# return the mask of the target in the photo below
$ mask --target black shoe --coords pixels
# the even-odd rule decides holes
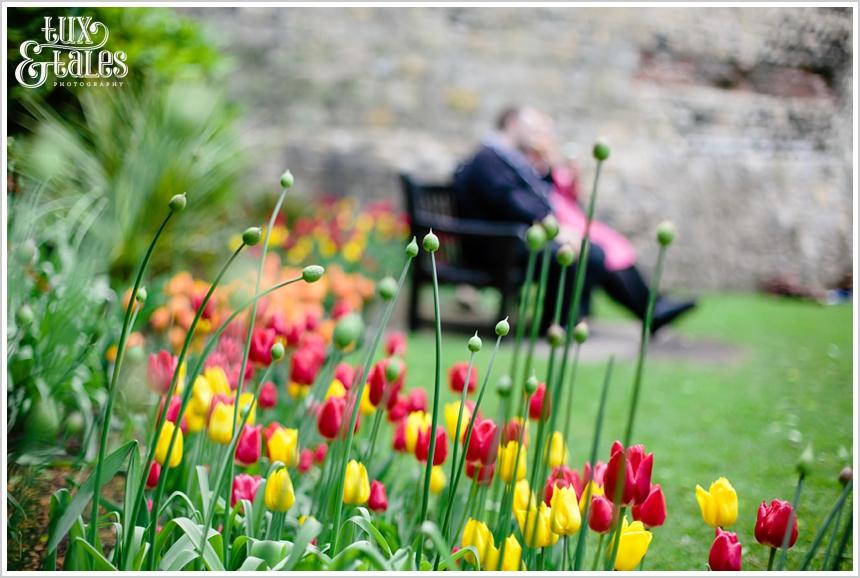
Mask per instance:
[[[651,335],[655,334],[659,330],[696,306],[696,301],[694,300],[679,302],[672,301],[661,297],[656,300],[654,315],[651,326]]]

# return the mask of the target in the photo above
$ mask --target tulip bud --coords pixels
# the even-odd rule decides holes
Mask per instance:
[[[537,251],[543,248],[547,240],[545,230],[538,224],[534,224],[526,231],[526,243],[530,251]]]
[[[397,292],[398,286],[396,280],[389,276],[387,276],[381,280],[378,285],[378,292],[381,298],[386,301],[391,300]]]
[[[272,345],[270,352],[272,360],[280,360],[285,355],[285,350],[283,344],[279,342]]]
[[[467,344],[469,351],[474,353],[480,351],[482,346],[482,341],[478,336],[477,331],[474,336],[469,339]]]
[[[168,205],[170,210],[174,212],[178,212],[183,210],[186,206],[187,201],[186,197],[186,193],[183,192],[182,194],[178,194],[171,197]]]
[[[267,509],[273,512],[285,512],[291,508],[295,502],[295,495],[292,482],[286,467],[280,467],[271,473],[267,480],[264,493],[264,503]]]
[[[670,245],[673,241],[676,233],[674,225],[669,221],[665,221],[658,225],[656,233],[657,239],[659,244],[664,247]]]
[[[346,467],[343,494],[343,503],[350,505],[361,505],[367,502],[371,494],[371,490],[366,469],[363,464],[354,460],[350,460]]]
[[[294,184],[294,178],[290,170],[286,170],[280,177],[280,183],[281,187],[285,189],[292,188]]]
[[[309,265],[304,268],[302,274],[302,279],[307,283],[313,283],[317,281],[321,278],[325,271],[324,267],[317,265]]]
[[[242,237],[242,241],[245,245],[249,246],[253,246],[259,243],[262,233],[260,227],[249,227],[243,232]]]
[[[576,256],[576,252],[570,244],[565,243],[565,244],[561,246],[557,252],[556,257],[558,263],[563,267],[568,267],[572,265],[575,260]]]
[[[342,350],[347,348],[357,342],[364,330],[364,325],[361,318],[358,314],[352,313],[341,318],[336,325],[333,334],[333,340],[336,346]]]
[[[716,528],[716,536],[709,553],[709,566],[711,571],[741,571],[741,567],[742,547],[735,533],[723,531],[721,528]]]
[[[546,385],[540,382],[529,401],[529,417],[534,420],[546,419],[550,414],[550,406],[544,407],[545,402],[549,405],[549,400],[546,395]]]
[[[838,478],[841,484],[845,485],[851,482],[853,478],[853,470],[849,467],[845,467],[840,473],[839,478]]]
[[[588,339],[589,331],[587,323],[581,320],[574,328],[574,338],[578,344],[582,344]]]
[[[422,243],[425,250],[432,253],[439,249],[439,240],[437,236],[433,233],[431,229],[424,238]]]
[[[397,381],[401,374],[403,369],[403,362],[399,358],[393,357],[388,359],[385,365],[385,378],[389,383]]]
[[[145,485],[147,489],[152,489],[157,486],[161,470],[160,464],[156,461],[152,461]]]
[[[604,496],[593,496],[592,503],[589,512],[589,519],[588,523],[591,530],[597,533],[602,534],[608,533],[612,526],[614,507],[612,503]]]
[[[34,320],[34,313],[31,307],[27,304],[23,304],[16,313],[16,321],[20,326],[25,327],[30,325]]]
[[[595,144],[593,148],[593,155],[596,160],[600,161],[604,161],[608,159],[610,155],[610,148],[606,143],[598,141]]]
[[[539,382],[536,376],[532,374],[525,383],[524,390],[527,395],[531,395],[535,393],[539,386]]]
[[[385,486],[380,482],[376,480],[372,480],[370,488],[370,495],[368,501],[368,507],[372,510],[378,512],[382,512],[386,511],[388,506]]]
[[[802,453],[796,466],[799,475],[803,477],[809,474],[814,462],[814,455],[812,446],[810,443]]]
[[[413,237],[406,247],[406,253],[407,257],[412,258],[416,257],[418,253],[418,247],[417,242],[415,237]]]
[[[498,322],[495,327],[495,332],[497,336],[505,337],[510,331],[510,327],[507,316],[506,318]]]
[[[505,374],[501,376],[497,385],[497,394],[501,397],[505,398],[505,397],[509,396],[513,386],[512,380],[510,376]]]
[[[542,226],[546,235],[547,240],[552,241],[558,234],[560,229],[559,224],[557,220],[552,213],[548,213],[544,218],[541,223]]]
[[[144,287],[140,287],[137,292],[135,296],[136,301],[142,304],[146,302],[148,295],[147,291]]]
[[[548,329],[547,333],[547,337],[549,342],[552,347],[557,347],[562,345],[565,339],[566,334],[564,329],[559,325],[554,323]]]

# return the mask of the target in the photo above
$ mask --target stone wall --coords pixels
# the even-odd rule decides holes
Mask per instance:
[[[651,240],[654,225],[666,217],[675,221],[680,235],[665,276],[668,285],[693,289],[750,289],[772,273],[798,275],[807,285],[828,286],[852,269],[852,22],[849,10],[800,8],[639,9],[485,8],[345,8],[339,9],[209,8],[186,11],[207,24],[236,65],[227,89],[246,107],[246,144],[254,150],[254,181],[273,182],[283,167],[290,166],[305,191],[401,199],[396,172],[400,170],[443,179],[491,125],[499,109],[510,103],[530,103],[555,115],[560,135],[578,146],[585,180],[591,179],[590,142],[603,136],[613,147],[602,182],[598,216],[632,237],[649,270],[656,250]]]

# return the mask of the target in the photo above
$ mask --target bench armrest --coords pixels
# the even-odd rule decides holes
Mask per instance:
[[[522,223],[471,219],[451,218],[421,214],[412,226],[422,229],[431,228],[436,232],[447,233],[464,236],[495,237],[502,237],[523,239],[528,227]]]

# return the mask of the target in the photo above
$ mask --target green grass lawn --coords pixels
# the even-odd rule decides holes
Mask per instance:
[[[705,570],[713,532],[701,519],[694,494],[696,483],[706,487],[719,476],[727,476],[739,494],[740,516],[733,528],[743,545],[743,567],[747,570],[764,570],[769,550],[755,542],[753,531],[759,502],[776,498],[791,500],[796,482],[795,463],[804,446],[811,441],[815,450],[815,468],[807,479],[799,508],[800,538],[789,556],[788,567],[796,567],[839,492],[837,476],[852,457],[852,307],[844,306],[829,307],[756,295],[718,295],[702,297],[699,307],[675,327],[680,332],[728,341],[746,349],[741,359],[733,363],[702,363],[655,360],[647,362],[634,438],[655,455],[653,482],[663,484],[669,515],[664,526],[657,529],[645,563],[648,569]],[[575,388],[573,465],[581,465],[589,453],[604,362],[583,364]],[[611,441],[622,436],[635,362],[618,362],[611,383],[601,454],[606,461]],[[408,355],[408,388],[423,386],[432,392],[434,369],[434,340],[431,331],[412,335]],[[467,360],[466,335],[443,334],[443,378],[447,384],[447,368],[456,361]],[[510,367],[511,334],[499,356],[491,384]],[[492,348],[492,336],[486,335],[478,361],[482,377]],[[599,300],[596,309],[602,318],[622,315],[607,300]],[[485,404],[490,416],[495,414],[496,397],[490,394]],[[537,362],[538,376],[545,375],[545,359]],[[453,397],[445,386],[445,402]]]

